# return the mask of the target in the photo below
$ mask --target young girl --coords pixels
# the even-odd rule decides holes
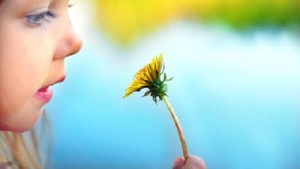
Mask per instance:
[[[66,74],[64,64],[66,58],[78,52],[82,45],[81,40],[74,31],[70,22],[68,14],[69,0],[0,0],[0,128],[1,132],[0,143],[0,168],[43,168],[40,164],[36,142],[33,131],[31,142],[26,144],[24,139],[21,133],[32,129],[43,113],[43,107],[51,100],[52,94],[51,86],[64,81]],[[178,158],[173,165],[177,169],[181,168],[192,169],[197,168],[201,169],[205,166],[203,161],[197,157],[191,156],[184,165],[184,158]]]

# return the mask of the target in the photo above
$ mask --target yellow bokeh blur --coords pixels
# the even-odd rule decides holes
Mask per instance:
[[[135,41],[139,38],[156,29],[175,20],[182,19],[193,20],[199,22],[210,22],[227,24],[237,28],[245,28],[267,24],[283,26],[293,24],[299,24],[300,11],[296,8],[300,6],[300,1],[288,0],[211,0],[166,0],[162,1],[158,0],[94,0],[95,8],[95,18],[99,26],[107,32],[109,36],[123,44],[129,44]]]

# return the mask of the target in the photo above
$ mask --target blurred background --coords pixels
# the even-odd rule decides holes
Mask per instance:
[[[155,104],[150,97],[142,98],[143,93],[135,93],[126,99],[122,98],[125,90],[133,79],[135,73],[155,56],[163,52],[167,75],[174,78],[169,84],[168,97],[181,121],[190,153],[202,157],[206,161],[208,169],[300,169],[300,144],[299,119],[300,85],[300,0],[178,0],[99,0],[83,1],[77,0],[69,12],[75,28],[82,38],[83,46],[81,52],[74,57],[68,58],[67,67],[67,78],[65,82],[55,87],[54,99],[47,107],[53,128],[53,140],[50,164],[55,169],[77,168],[126,169],[171,169],[175,158],[183,154],[177,132],[170,115],[163,102]]]

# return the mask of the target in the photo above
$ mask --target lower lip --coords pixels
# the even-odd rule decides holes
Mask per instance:
[[[53,94],[52,90],[53,89],[49,86],[42,88],[38,90],[36,94],[39,99],[47,103],[50,102],[51,99]]]

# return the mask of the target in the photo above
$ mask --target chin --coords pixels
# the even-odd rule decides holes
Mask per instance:
[[[21,133],[28,131],[34,128],[36,124],[40,118],[42,114],[43,110],[43,109],[40,110],[34,113],[34,115],[28,116],[14,117],[8,118],[4,121],[1,121],[0,124],[0,130],[5,131],[7,131]],[[27,118],[30,117],[32,118]]]
[[[30,130],[34,128],[35,124],[35,123],[33,124],[28,124],[24,125],[24,124],[21,125],[7,124],[4,125],[0,124],[0,130],[3,131],[13,132],[22,133]]]

